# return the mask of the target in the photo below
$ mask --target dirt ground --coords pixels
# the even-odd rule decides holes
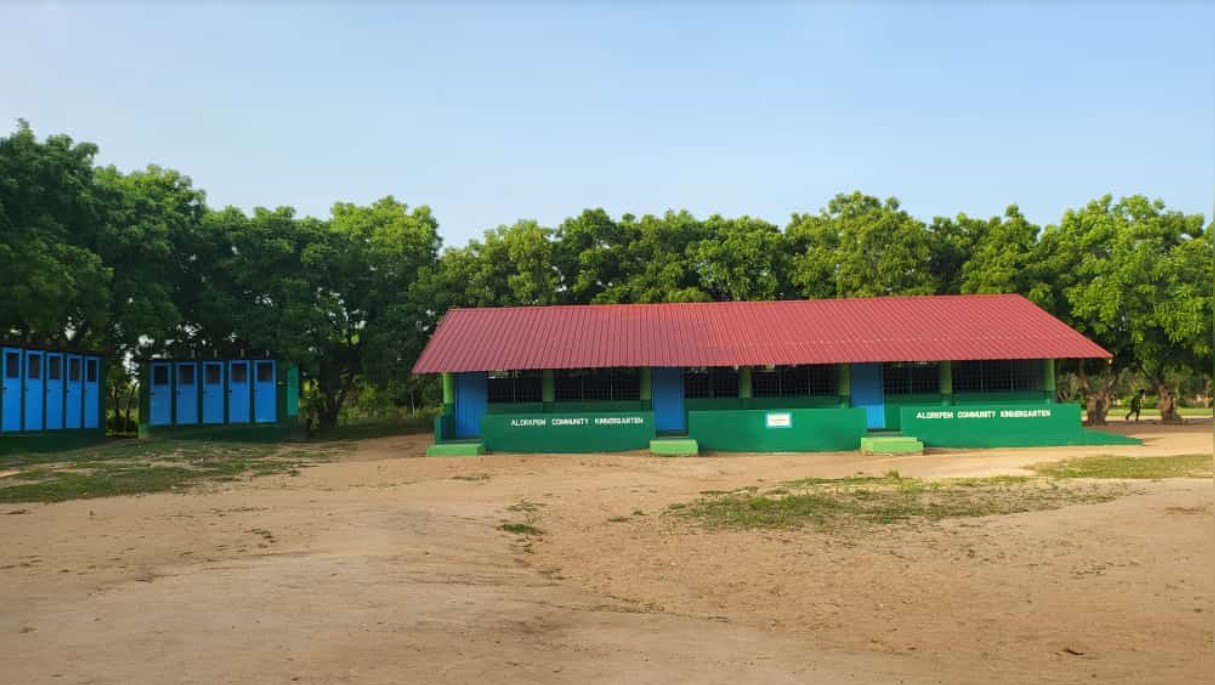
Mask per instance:
[[[356,442],[345,457],[301,472],[168,494],[0,507],[0,682],[9,683],[905,683],[1210,683],[1215,675],[1215,534],[1211,480],[1134,482],[1131,494],[1111,502],[1015,515],[882,528],[863,535],[830,536],[812,532],[706,532],[677,524],[659,512],[698,493],[799,478],[899,472],[928,478],[1020,472],[1025,464],[1088,454],[1165,455],[1212,451],[1212,427],[1208,421],[1179,428],[1145,425],[1116,428],[1146,438],[1143,447],[1065,448],[936,453],[919,457],[867,458],[854,454],[734,456],[670,459],[633,455],[497,455],[481,458],[420,458],[428,438],[411,436]],[[544,533],[529,544],[496,526],[525,518],[520,502]]]

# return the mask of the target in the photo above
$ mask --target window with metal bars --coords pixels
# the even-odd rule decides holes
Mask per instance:
[[[779,366],[768,369],[755,369],[752,374],[752,396],[757,397],[780,397],[825,396],[838,394],[838,368],[833,365],[800,365],[796,366]]]
[[[541,371],[512,371],[508,372],[490,372],[487,385],[488,403],[529,403],[542,401],[542,392],[543,380]]]
[[[915,394],[928,394],[940,392],[940,376],[939,363],[933,362],[916,362],[914,363],[886,363],[883,368],[883,375],[884,391],[886,395]]]
[[[597,368],[587,369],[558,370],[554,372],[555,398],[558,402],[565,401],[608,400],[623,401],[640,399],[640,378],[638,368]]]
[[[983,360],[959,362],[954,363],[952,368],[953,380],[953,389],[955,393],[978,392],[1030,391],[1043,389],[1042,361],[1038,360]]]
[[[739,394],[739,372],[737,368],[729,367],[691,367],[684,370],[684,393],[686,398],[737,398]]]

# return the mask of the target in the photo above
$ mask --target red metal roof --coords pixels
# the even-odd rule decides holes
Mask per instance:
[[[1109,358],[1111,354],[1020,295],[964,295],[792,301],[515,307],[450,310],[443,319],[414,367],[415,373],[603,367],[722,366],[1044,358]]]

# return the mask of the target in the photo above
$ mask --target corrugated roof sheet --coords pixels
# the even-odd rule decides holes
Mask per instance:
[[[603,367],[721,366],[1053,358],[1109,358],[1109,353],[1020,295],[963,295],[824,300],[627,305],[590,305],[454,309],[447,313],[415,365],[415,373]]]

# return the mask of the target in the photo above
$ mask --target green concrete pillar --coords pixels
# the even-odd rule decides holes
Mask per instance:
[[[1043,367],[1044,371],[1043,383],[1045,399],[1046,403],[1054,403],[1056,395],[1056,365],[1054,359],[1045,359]]]
[[[454,413],[455,393],[456,395],[454,374],[450,373],[441,373],[442,399],[444,407],[444,414]]]
[[[652,369],[649,367],[639,367],[639,398],[642,403],[642,409],[647,410],[652,409]]]
[[[547,403],[551,403],[555,402],[555,376],[554,371],[550,369],[542,370],[542,402]]]
[[[947,406],[953,404],[952,371],[952,361],[941,361],[939,368],[939,384],[942,397],[942,404]]]
[[[752,368],[748,366],[744,366],[739,368],[739,397],[743,399],[749,399],[753,397],[752,382]]]
[[[840,407],[847,407],[851,405],[850,370],[850,364],[837,364],[838,374],[838,387],[837,391],[840,399]]]

